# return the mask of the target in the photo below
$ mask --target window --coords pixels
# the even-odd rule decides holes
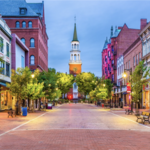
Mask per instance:
[[[135,66],[136,65],[135,62],[135,55],[133,58],[133,65]]]
[[[25,15],[27,11],[27,9],[25,8],[20,8],[20,13],[21,15]]]
[[[4,62],[1,62],[0,60],[0,74],[3,74],[4,76]]]
[[[10,77],[10,64],[6,63],[6,76]]]
[[[108,56],[110,59],[110,51],[108,51]]]
[[[107,56],[105,56],[105,61],[107,64]]]
[[[76,49],[76,44],[74,44],[74,49]]]
[[[147,53],[146,48],[146,43],[147,42],[143,43],[143,55],[144,57]]]
[[[20,22],[18,20],[16,23],[16,28],[20,28]]]
[[[114,82],[114,73],[112,76],[112,82]]]
[[[0,52],[4,53],[3,52],[3,40],[0,36]]]
[[[22,23],[22,28],[26,28],[26,22],[24,20]]]
[[[128,69],[127,62],[126,63],[126,69]]]
[[[28,23],[28,27],[31,28],[32,28],[32,21],[29,21]]]
[[[35,47],[35,42],[34,38],[31,38],[30,41],[30,47]]]
[[[24,68],[25,68],[25,60],[23,56],[21,56],[21,67]]]
[[[125,68],[125,63],[124,65],[124,70]]]
[[[9,44],[7,42],[6,46],[7,50],[6,49],[7,53],[7,57],[9,57]]]
[[[138,53],[136,56],[136,63],[138,66]]]
[[[35,58],[32,54],[30,57],[30,65],[34,65],[35,63]]]
[[[128,66],[130,70],[130,61],[129,59]]]
[[[114,52],[114,48],[115,47],[111,46],[111,51]]]
[[[141,53],[139,53],[139,61],[141,61]]]
[[[25,39],[23,38],[21,38],[21,40],[25,45]]]

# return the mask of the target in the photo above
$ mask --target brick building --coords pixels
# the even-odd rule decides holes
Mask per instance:
[[[44,8],[44,1],[41,2],[43,3],[28,3],[24,0],[10,0],[4,1],[6,0],[1,0],[0,3],[0,14],[2,14],[3,18],[6,22],[10,28],[12,33],[15,33],[29,49],[29,66],[31,70],[35,70],[37,68],[41,71],[46,70],[47,72],[48,68],[48,37],[46,31],[45,19]]]
[[[148,67],[149,69],[150,65],[150,31],[149,33],[150,29],[150,21],[141,31],[140,33],[139,33],[142,45],[142,60],[144,60],[144,65]],[[143,87],[143,92],[142,99],[143,97],[142,102],[142,106],[143,106],[148,109],[149,107],[150,109],[150,78],[148,75],[147,78],[146,78],[148,82],[148,84],[147,85]]]

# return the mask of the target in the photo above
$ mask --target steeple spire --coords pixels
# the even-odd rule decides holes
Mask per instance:
[[[73,40],[71,41],[78,41],[76,28],[76,16],[75,18],[74,29]]]

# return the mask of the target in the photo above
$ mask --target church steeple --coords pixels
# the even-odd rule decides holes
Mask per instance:
[[[77,35],[76,24],[76,16],[75,18],[74,29],[73,40],[71,41],[78,41]]]

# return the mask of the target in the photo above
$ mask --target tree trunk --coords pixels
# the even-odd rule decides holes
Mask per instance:
[[[34,113],[34,100],[32,100],[32,110]]]

